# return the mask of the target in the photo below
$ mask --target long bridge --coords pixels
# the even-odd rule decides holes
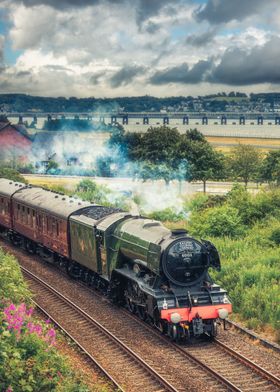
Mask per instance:
[[[229,124],[234,125],[243,125],[247,124],[256,125],[263,125],[265,122],[268,125],[280,125],[280,112],[274,112],[216,112],[110,112],[93,112],[79,113],[75,112],[69,113],[56,113],[34,112],[28,112],[24,113],[6,113],[7,117],[13,119],[18,118],[19,122],[30,119],[36,123],[39,118],[44,120],[61,119],[84,119],[107,124],[114,124],[118,123],[123,125],[134,124],[141,125],[139,124],[148,125],[155,122],[158,124],[170,125],[170,123],[175,121],[183,125],[195,124],[207,125],[210,123],[217,125],[225,125]]]
[[[28,124],[35,126],[38,130],[43,128],[45,121],[50,121],[56,119],[74,119],[86,120],[92,122],[94,130],[96,124],[99,129],[102,124],[110,125],[121,124],[126,131],[135,132],[146,132],[150,126],[155,126],[166,125],[172,127],[176,127],[180,133],[185,133],[187,129],[196,128],[206,136],[230,137],[245,138],[259,138],[280,139],[280,113],[276,112],[193,112],[89,112],[56,113],[34,112],[27,112],[25,113],[5,113],[9,120],[14,123],[23,123],[27,121]]]

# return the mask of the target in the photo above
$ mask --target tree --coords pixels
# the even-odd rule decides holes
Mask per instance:
[[[212,180],[218,180],[223,178],[225,174],[224,155],[214,150],[210,144],[205,144],[194,142],[192,145],[192,150],[193,156],[191,160],[190,177],[192,181],[203,181],[203,192],[206,193],[206,182],[211,179]]]
[[[0,167],[0,178],[5,178],[16,182],[27,183],[27,182],[23,176],[17,171],[11,168]]]
[[[231,154],[229,158],[228,165],[233,177],[237,179],[240,178],[244,181],[246,189],[250,180],[256,179],[260,169],[261,160],[261,156],[257,149],[251,145],[239,144],[231,150]]]
[[[168,186],[171,180],[178,180],[180,183],[185,177],[186,167],[181,167],[185,162],[181,162],[179,166],[175,169],[171,168],[168,164],[163,163],[159,164],[154,164],[149,161],[143,161],[138,166],[138,176],[145,181],[149,179],[154,180],[158,180],[163,179]],[[183,178],[181,177],[183,172]]]
[[[178,156],[178,149],[181,137],[180,134],[176,128],[171,128],[164,126],[159,127],[150,127],[147,131],[138,141],[134,137],[134,144],[129,156],[139,162],[139,177],[145,180],[150,179],[154,180],[163,178],[167,185],[168,185],[170,181],[175,179],[182,180],[182,163]]]
[[[141,142],[135,150],[135,158],[141,161],[148,161],[154,164],[165,164],[171,167],[174,160],[176,158],[176,154],[180,140],[180,134],[176,128],[171,128],[164,126],[160,127],[149,127],[146,133],[142,137]]]
[[[260,178],[265,181],[271,182],[272,181],[276,181],[276,182],[279,187],[280,183],[280,150],[276,150],[278,151],[271,151],[267,154],[262,163],[260,170]]]
[[[196,129],[191,129],[186,131],[186,139],[192,141],[198,141],[207,143],[207,141],[204,135],[195,128]]]
[[[189,164],[187,173],[185,178],[194,181],[203,181],[203,190],[206,194],[206,182],[211,179],[222,179],[225,175],[224,155],[222,153],[216,152],[202,134],[196,130],[191,130],[186,133],[187,134],[182,136],[180,145],[178,149],[178,156],[181,159],[185,159]]]
[[[46,170],[46,174],[47,173],[55,174],[57,171],[59,165],[58,164],[58,163],[52,160],[49,160],[48,163]]]

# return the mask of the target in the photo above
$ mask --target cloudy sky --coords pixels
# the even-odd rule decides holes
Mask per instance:
[[[200,95],[224,91],[263,92],[280,90],[280,0],[0,0],[0,93],[16,92],[48,96],[106,97],[148,95],[160,96],[183,95]]]

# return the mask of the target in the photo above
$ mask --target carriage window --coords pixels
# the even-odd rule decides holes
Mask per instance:
[[[59,223],[57,220],[56,225],[56,232],[58,238],[59,236]]]
[[[52,235],[55,236],[56,230],[56,222],[54,218],[52,218]]]

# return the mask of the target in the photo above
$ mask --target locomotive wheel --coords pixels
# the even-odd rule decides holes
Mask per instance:
[[[167,326],[165,322],[163,321],[159,321],[157,325],[157,327],[163,335],[167,333]]]
[[[218,333],[218,329],[216,320],[212,320],[214,321],[211,321],[211,328],[210,337],[214,338],[215,337],[216,337]]]
[[[171,337],[173,341],[177,341],[179,337],[179,335],[178,326],[175,324],[174,323],[171,327]]]
[[[140,305],[137,305],[137,314],[141,320],[145,321],[147,317],[147,315],[145,307]]]
[[[136,305],[126,296],[125,298],[126,302],[126,306],[128,310],[132,313],[136,313]]]
[[[27,251],[32,254],[34,254],[36,251],[36,246],[33,242],[29,241],[26,242],[26,246],[25,246]]]

